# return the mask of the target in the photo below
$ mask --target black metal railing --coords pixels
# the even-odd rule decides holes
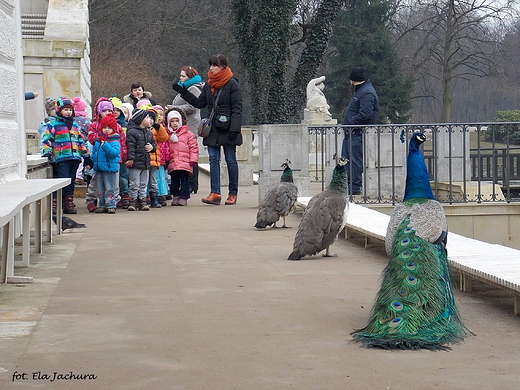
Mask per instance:
[[[439,201],[448,203],[487,202],[520,202],[520,139],[520,123],[516,122],[500,123],[383,125],[361,126],[308,126],[310,145],[309,173],[312,181],[320,182],[325,189],[336,159],[340,157],[344,137],[352,137],[353,131],[362,131],[364,163],[362,194],[352,199],[360,203],[396,203],[402,198],[406,172],[405,163],[409,139],[412,133],[418,131],[425,133],[429,139],[423,146],[423,152],[435,196]],[[401,143],[401,137],[406,141]]]

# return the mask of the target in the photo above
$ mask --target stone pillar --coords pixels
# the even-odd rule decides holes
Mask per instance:
[[[25,83],[32,90],[38,91],[40,95],[35,101],[27,104],[26,121],[28,130],[35,131],[40,123],[46,115],[44,108],[44,101],[46,97],[56,98],[60,96],[66,96],[70,97],[79,96],[87,102],[87,115],[91,116],[91,86],[89,52],[88,5],[88,0],[63,1],[59,0],[49,0],[45,30],[43,39],[25,39],[23,43]]]
[[[23,113],[24,97],[22,52],[21,23],[19,1],[9,0],[3,0],[0,9],[0,42],[0,136],[0,182],[7,181],[11,179],[25,177],[26,169],[26,150]]]
[[[407,152],[406,143],[401,143],[399,136],[400,134],[389,133],[388,131],[382,132],[376,127],[366,127],[364,137],[364,163],[365,171],[363,175],[363,184],[364,190],[369,197],[376,197],[380,196],[389,199],[395,192],[395,196],[403,198],[406,179],[406,160]],[[391,186],[394,182],[394,188]]]
[[[310,196],[309,159],[309,137],[306,124],[298,125],[286,124],[288,125],[261,125],[259,129],[259,203],[272,185],[279,182],[283,169],[281,166],[288,158],[291,162],[291,168],[293,172],[294,181],[299,190],[299,196]]]
[[[460,182],[464,181],[463,172],[465,163],[466,177],[466,181],[471,181],[470,137],[470,132],[464,130],[463,126],[440,126],[430,134],[434,141],[436,148],[437,159],[436,164],[438,182],[450,182],[450,177],[452,182]],[[450,171],[450,161],[451,163],[451,174]],[[464,161],[464,155],[466,158]]]

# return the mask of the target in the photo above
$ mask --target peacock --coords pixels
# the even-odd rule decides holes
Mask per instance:
[[[343,166],[349,161],[342,157],[338,162],[334,170],[330,184],[327,189],[311,198],[301,218],[294,241],[293,248],[293,252],[289,255],[288,260],[298,260],[305,256],[312,256],[326,249],[325,257],[335,257],[336,255],[329,252],[329,248],[334,242],[346,223],[348,212],[348,186],[345,167]]]
[[[415,132],[410,140],[407,161],[407,173],[404,198],[402,202],[396,206],[391,216],[386,235],[385,248],[389,257],[389,262],[383,272],[380,288],[375,300],[367,327],[352,333],[354,340],[359,341],[365,346],[389,349],[415,349],[445,350],[449,349],[448,344],[461,343],[469,332],[460,319],[453,295],[446,246],[448,229],[445,215],[441,204],[435,200],[430,185],[427,169],[419,147],[427,138],[422,132]]]
[[[289,164],[291,163],[288,159],[281,165],[284,169],[280,182],[271,187],[266,194],[259,206],[257,214],[257,221],[254,227],[258,229],[263,229],[269,226],[273,225],[273,228],[277,228],[276,223],[282,216],[283,220],[283,224],[282,228],[287,228],[285,218],[292,210],[297,199],[298,193],[298,189],[293,180],[293,174]]]

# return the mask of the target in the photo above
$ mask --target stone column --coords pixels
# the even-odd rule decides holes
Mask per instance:
[[[56,98],[62,96],[74,97],[79,95],[87,104],[87,115],[91,115],[91,86],[89,53],[88,0],[65,1],[57,0],[49,0],[45,30],[43,39],[25,39],[23,43],[25,81],[31,88],[40,92],[40,96],[35,101],[26,115],[28,129],[36,130],[40,122],[45,118],[44,101],[46,97]]]
[[[0,167],[0,182],[12,179],[25,177],[26,169],[26,146],[25,142],[23,110],[24,100],[23,71],[21,45],[21,25],[19,1],[9,0],[3,0],[0,9],[0,52]]]
[[[299,190],[299,196],[310,196],[309,159],[309,137],[306,124],[296,125],[288,124],[286,125],[261,125],[259,129],[259,203],[272,185],[279,182],[283,169],[281,166],[288,158],[291,162],[291,168],[293,172],[294,181]]]
[[[363,175],[363,185],[365,193],[371,198],[380,196],[389,199],[395,192],[395,196],[402,198],[404,193],[406,178],[406,161],[407,151],[406,144],[401,142],[398,134],[380,130],[376,127],[366,127],[364,137],[364,163],[365,171]]]

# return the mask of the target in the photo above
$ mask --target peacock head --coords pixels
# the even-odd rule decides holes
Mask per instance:
[[[418,151],[420,147],[420,145],[424,143],[427,139],[427,138],[425,134],[421,132],[415,132],[412,136],[409,147],[409,153],[414,153]]]
[[[281,165],[282,168],[286,168],[290,167],[291,161],[289,159],[285,159],[287,160]]]
[[[341,157],[338,161],[338,165],[343,166],[347,164],[349,160],[347,158],[343,157]]]

